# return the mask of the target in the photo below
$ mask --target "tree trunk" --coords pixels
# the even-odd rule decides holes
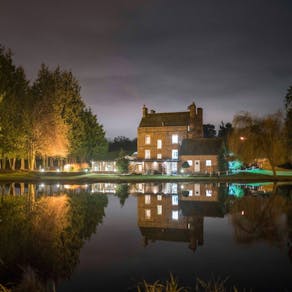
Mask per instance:
[[[272,168],[273,176],[276,177],[277,177],[276,168],[274,164],[270,162]]]
[[[15,183],[11,183],[9,187],[9,195],[15,196]]]
[[[53,168],[54,166],[54,158],[50,157],[49,160],[49,164],[50,168]]]
[[[273,187],[272,195],[276,195],[277,191],[277,182],[275,181],[274,180]]]
[[[35,185],[33,184],[28,184],[28,194],[27,207],[28,211],[32,211],[33,209],[33,208],[35,201]]]
[[[29,164],[29,170],[33,171],[35,166],[35,156],[33,153],[29,158],[28,162]]]
[[[6,159],[8,160],[8,165],[9,169],[12,169],[11,164],[12,166],[12,162],[10,158]]]
[[[20,195],[24,195],[25,189],[25,184],[24,183],[20,183]]]
[[[48,167],[48,158],[49,157],[45,156],[44,163],[44,168],[47,169]]]
[[[24,158],[21,158],[21,161],[20,170],[25,170],[25,162]]]
[[[12,158],[11,169],[14,170],[15,170],[16,160],[16,158]]]

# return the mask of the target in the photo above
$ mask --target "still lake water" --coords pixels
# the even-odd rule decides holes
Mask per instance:
[[[89,185],[0,184],[0,283],[9,287],[17,284],[30,267],[48,290],[55,286],[57,292],[86,291],[136,291],[138,283],[144,280],[151,282],[158,280],[165,281],[171,273],[177,277],[181,286],[194,287],[196,277],[206,281],[212,278],[224,280],[228,277],[227,286],[254,291],[292,291],[292,185],[280,185],[274,193],[272,184],[202,184],[180,183],[148,183],[126,184],[98,183]]]

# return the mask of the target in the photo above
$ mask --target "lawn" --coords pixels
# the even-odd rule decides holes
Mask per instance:
[[[205,182],[236,181],[292,181],[292,171],[279,171],[276,178],[273,177],[271,171],[253,170],[234,174],[217,176],[201,175],[192,176],[184,175],[133,175],[111,174],[105,174],[77,172],[64,172],[60,173],[54,172],[27,172],[23,171],[19,172],[0,172],[0,182],[30,182],[34,183],[41,182],[79,183],[102,182],[147,182],[156,181],[161,182],[165,181],[182,182],[194,182],[205,181]]]

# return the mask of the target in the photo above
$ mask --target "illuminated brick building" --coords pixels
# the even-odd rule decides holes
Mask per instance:
[[[144,104],[142,111],[142,117],[138,128],[137,145],[138,151],[137,158],[132,165],[131,172],[151,174],[159,173],[166,174],[175,174],[181,171],[188,173],[211,173],[218,170],[218,161],[217,157],[223,142],[219,139],[203,138],[203,109],[196,107],[195,103],[192,103],[185,112],[157,113],[153,110],[149,111]],[[181,169],[182,163],[188,161],[189,167],[183,170]]]
[[[138,154],[137,159],[141,161],[141,163],[138,167],[138,172],[151,173],[159,172],[160,173],[177,173],[178,169],[179,153],[180,147],[184,139],[194,139],[203,137],[203,108],[196,108],[196,106],[193,102],[188,108],[188,111],[184,112],[160,113],[156,113],[153,109],[149,112],[145,104],[142,111],[143,115],[138,128],[138,136],[137,140]]]

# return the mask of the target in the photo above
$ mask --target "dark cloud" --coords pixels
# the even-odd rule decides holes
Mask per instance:
[[[16,64],[24,66],[29,78],[33,80],[41,63],[44,62],[51,67],[59,65],[66,69],[70,69],[80,81],[84,98],[104,125],[108,136],[124,135],[134,137],[141,113],[141,106],[145,104],[160,111],[184,111],[193,100],[205,110],[205,122],[219,124],[221,120],[230,121],[235,113],[241,110],[246,110],[261,114],[275,111],[283,106],[283,99],[287,88],[292,82],[292,2],[288,0],[223,0],[219,1],[173,0],[136,0],[118,1],[114,0],[100,1],[41,1],[31,0],[21,1],[12,0],[1,3],[0,18],[0,42],[14,51]]]

